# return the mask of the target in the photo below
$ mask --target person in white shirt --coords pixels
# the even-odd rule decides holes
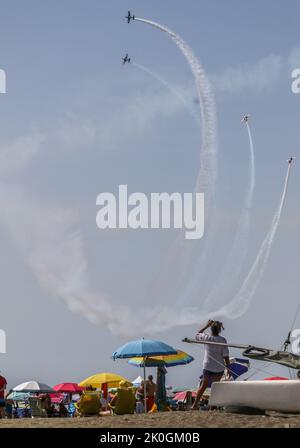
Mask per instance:
[[[210,344],[205,345],[203,368],[203,377],[201,382],[194,402],[191,410],[198,410],[198,404],[209,383],[220,381],[223,375],[226,366],[229,375],[230,377],[229,363],[230,365],[228,347]],[[197,340],[227,344],[226,339],[220,335],[224,325],[218,321],[209,320],[204,328],[200,329],[196,336]],[[209,328],[211,329],[211,336],[204,332]]]

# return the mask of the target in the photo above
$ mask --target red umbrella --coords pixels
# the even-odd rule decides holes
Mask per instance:
[[[82,387],[75,383],[61,383],[54,386],[53,389],[58,392],[71,393],[76,393],[84,391],[85,389],[86,388]]]
[[[184,392],[180,392],[176,394],[173,398],[173,400],[178,401],[184,401],[186,397],[188,391],[182,391]],[[192,391],[192,397],[195,398],[197,393],[196,391]]]
[[[277,380],[288,380],[288,378],[284,377],[272,377],[268,378],[264,378],[264,380],[268,381]]]
[[[54,394],[50,394],[51,402],[57,404],[61,403],[61,401],[63,401],[65,397],[65,395],[61,393],[58,393]]]

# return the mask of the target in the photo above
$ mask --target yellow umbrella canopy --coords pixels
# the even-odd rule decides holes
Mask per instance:
[[[128,383],[128,385],[131,385],[130,381],[129,381],[125,378],[117,374],[113,373],[98,373],[87,378],[79,383],[80,386],[85,387],[91,386],[94,388],[100,389],[101,388],[103,384],[107,384],[107,387],[110,388],[118,387],[120,382],[124,381]]]

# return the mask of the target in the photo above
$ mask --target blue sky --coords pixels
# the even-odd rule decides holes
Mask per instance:
[[[132,378],[140,373],[124,363],[113,363],[109,357],[116,347],[124,342],[124,337],[110,332],[105,321],[96,325],[69,310],[58,291],[79,286],[85,295],[86,284],[75,284],[83,268],[75,263],[77,257],[60,258],[53,248],[71,235],[77,243],[77,230],[81,232],[83,248],[76,246],[76,257],[83,250],[88,264],[87,270],[93,294],[108,295],[114,314],[129,306],[128,327],[153,300],[174,309],[172,298],[161,294],[151,298],[145,293],[159,269],[160,263],[176,235],[174,231],[156,231],[100,232],[95,226],[96,196],[103,191],[116,191],[119,184],[126,183],[131,191],[192,191],[198,170],[201,132],[184,106],[160,83],[135,67],[121,65],[121,58],[127,51],[134,61],[149,68],[185,95],[193,109],[194,81],[186,62],[172,41],[165,35],[141,23],[126,24],[124,17],[129,8],[138,16],[152,19],[169,27],[186,40],[199,58],[213,86],[217,105],[219,152],[218,203],[220,234],[207,266],[208,285],[217,282],[223,260],[231,244],[245,189],[248,169],[248,145],[246,132],[240,122],[242,114],[250,113],[256,153],[257,180],[251,224],[250,248],[243,274],[247,272],[267,231],[280,195],[286,168],[285,161],[290,155],[298,155],[300,96],[291,94],[291,70],[300,67],[299,2],[260,1],[128,1],[33,1],[19,2],[1,2],[0,67],[7,73],[7,95],[1,95],[0,171],[2,178],[1,208],[3,216],[0,235],[3,256],[0,260],[2,309],[1,327],[7,332],[7,354],[2,356],[1,366],[11,385],[34,377],[49,383],[81,379],[96,371],[120,371]],[[298,303],[299,230],[300,220],[297,196],[300,187],[297,164],[295,164],[284,214],[264,277],[247,313],[238,320],[225,320],[226,336],[231,341],[277,347],[285,337]],[[170,370],[169,383],[196,384],[201,365],[201,350],[184,346],[180,341],[184,336],[193,335],[196,326],[175,327],[153,336],[196,354],[196,361],[187,367]],[[58,279],[55,286],[39,268],[40,260],[51,265]],[[75,283],[64,285],[59,274],[68,264],[68,275]],[[199,289],[199,305],[203,299],[203,291]]]

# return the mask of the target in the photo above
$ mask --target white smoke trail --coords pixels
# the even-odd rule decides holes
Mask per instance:
[[[202,123],[202,142],[200,154],[200,170],[196,182],[195,191],[202,192],[205,194],[205,243],[203,244],[202,251],[197,263],[191,267],[191,258],[192,246],[187,244],[183,239],[183,235],[181,232],[168,253],[160,271],[160,274],[155,283],[157,287],[150,293],[154,297],[161,295],[165,296],[169,295],[174,296],[187,273],[193,268],[193,274],[197,276],[199,275],[198,269],[206,258],[213,231],[213,226],[210,226],[211,221],[214,225],[213,216],[217,174],[217,136],[215,103],[210,82],[207,78],[206,73],[191,49],[183,39],[171,30],[155,22],[140,18],[135,18],[135,21],[139,21],[154,27],[166,33],[173,40],[185,57],[190,67],[194,77],[201,111]],[[177,305],[185,298],[179,297]]]
[[[172,327],[172,319],[176,319],[176,324],[179,326],[192,325],[208,319],[220,317],[225,317],[233,319],[238,318],[246,312],[257,289],[265,271],[270,254],[273,242],[279,225],[287,194],[291,165],[289,162],[284,184],[283,192],[279,204],[272,221],[270,229],[262,243],[258,253],[254,262],[239,291],[233,299],[226,305],[218,309],[210,311],[206,311],[197,307],[186,307],[179,313],[169,307],[162,307],[158,316],[153,324],[153,331],[162,331]]]
[[[286,196],[291,165],[289,165],[281,201],[273,219],[271,228],[262,245],[254,263],[239,292],[231,302],[218,310],[207,312],[196,307],[190,308],[186,307],[180,312],[169,304],[144,306],[139,309],[121,301],[113,301],[104,293],[96,294],[91,291],[83,240],[78,228],[77,219],[73,212],[61,207],[44,206],[40,204],[35,204],[33,200],[26,200],[23,193],[13,194],[11,187],[6,192],[5,185],[1,185],[0,203],[1,207],[1,218],[11,233],[15,242],[24,255],[25,259],[42,285],[66,302],[70,309],[80,314],[94,323],[106,325],[114,333],[122,336],[145,335],[164,331],[175,326],[191,325],[212,317],[225,316],[229,318],[236,318],[244,313],[249,305],[264,272],[271,248],[280,220]]]
[[[132,65],[150,76],[161,84],[167,89],[175,96],[176,96],[195,121],[198,126],[200,123],[200,118],[198,114],[191,105],[185,98],[178,89],[173,86],[167,81],[155,72],[151,70],[147,67],[141,64],[135,62],[131,62]]]
[[[172,319],[176,318],[176,324],[180,326],[196,324],[202,321],[213,318],[222,317],[226,317],[232,319],[238,318],[246,312],[257,289],[265,271],[273,243],[280,221],[287,194],[289,178],[290,176],[291,164],[289,164],[285,179],[283,191],[279,204],[272,221],[270,229],[261,245],[255,260],[239,291],[233,299],[226,305],[218,309],[208,312],[195,307],[191,308],[186,307],[175,317],[176,311],[163,306],[153,325],[153,331],[161,331],[172,327]]]
[[[109,328],[112,333],[124,336],[130,336],[144,333],[144,320],[141,312],[135,320],[131,318],[137,311],[119,301],[112,301],[108,294],[101,292],[96,294],[91,287],[91,280],[88,274],[88,262],[84,247],[84,240],[79,229],[79,221],[75,211],[62,206],[52,205],[45,205],[25,196],[19,189],[6,188],[5,184],[1,184],[0,195],[0,201],[1,211],[0,220],[8,230],[14,243],[22,255],[25,261],[42,287],[65,302],[71,311],[76,312],[95,324],[104,325]],[[158,312],[157,310],[145,310],[148,316],[153,319]]]
[[[164,26],[152,21],[140,18],[135,18],[135,20],[152,26],[168,34],[180,49],[189,64],[195,79],[199,103],[201,108],[202,122],[202,137],[203,141],[201,151],[201,167],[197,182],[197,190],[206,193],[206,210],[209,210],[215,194],[215,187],[217,175],[217,138],[215,102],[210,83],[203,68],[194,54],[192,50],[182,38],[171,30]]]
[[[255,260],[239,291],[231,302],[218,311],[229,318],[236,318],[244,314],[249,306],[258,286],[265,271],[274,239],[278,228],[287,193],[289,178],[290,177],[291,163],[289,163],[285,180],[282,196],[277,210],[275,214],[269,231],[262,244]]]
[[[249,173],[249,181],[242,212],[239,221],[234,242],[225,262],[220,278],[213,289],[205,299],[204,306],[208,306],[214,303],[217,298],[221,296],[224,298],[226,292],[230,291],[230,287],[234,287],[234,283],[238,280],[245,260],[247,255],[249,242],[250,222],[250,214],[252,207],[255,185],[255,155],[252,135],[249,122],[245,120],[249,141],[250,156]]]

